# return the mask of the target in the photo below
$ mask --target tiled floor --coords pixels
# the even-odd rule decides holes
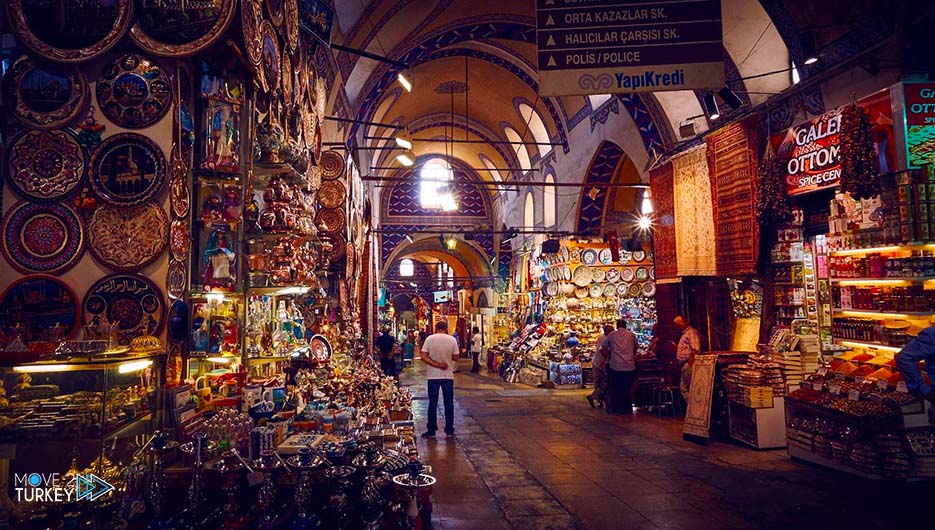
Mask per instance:
[[[650,416],[614,417],[589,408],[581,391],[553,391],[503,383],[489,376],[469,374],[463,366],[456,376],[456,439],[421,440],[421,452],[439,480],[435,489],[433,528],[445,530],[553,529],[610,530],[845,529],[849,530],[913,528],[934,528],[932,507],[935,502],[935,485],[928,483],[903,484],[868,481],[790,460],[784,451],[756,451],[734,444],[714,443],[704,446],[682,440],[680,421]],[[409,369],[402,379],[416,397],[414,408],[420,431],[424,425],[426,405],[424,379],[418,367]]]

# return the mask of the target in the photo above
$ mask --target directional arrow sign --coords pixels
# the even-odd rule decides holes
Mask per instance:
[[[89,474],[76,476],[74,480],[76,495],[76,500],[85,500],[94,501],[110,492],[114,490],[114,486],[94,474],[88,473]]]

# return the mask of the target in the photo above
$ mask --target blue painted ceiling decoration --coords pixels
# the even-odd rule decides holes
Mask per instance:
[[[578,235],[595,235],[600,232],[604,210],[608,196],[608,187],[594,188],[597,192],[591,196],[589,188],[585,187],[581,191],[577,231]],[[625,156],[624,150],[612,142],[604,141],[600,146],[585,177],[585,183],[611,183],[616,169]]]

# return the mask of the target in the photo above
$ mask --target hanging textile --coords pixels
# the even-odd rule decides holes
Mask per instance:
[[[755,209],[757,178],[756,133],[756,117],[740,122],[734,123],[720,129],[706,137],[707,149],[707,160],[710,176],[715,228],[716,267],[718,276],[729,276],[755,273],[758,252],[759,232]]]
[[[673,172],[675,213],[675,225],[678,271],[678,276],[712,276],[716,274],[714,217],[710,183],[706,157],[706,147],[702,145],[672,159]]]
[[[654,226],[653,233],[656,280],[673,279],[678,278],[675,235],[675,216],[672,163],[667,163],[654,168],[651,172],[650,178],[654,215]]]

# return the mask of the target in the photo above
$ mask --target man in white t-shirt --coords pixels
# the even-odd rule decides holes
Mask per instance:
[[[458,344],[455,338],[448,334],[448,326],[446,320],[440,320],[435,327],[435,332],[423,341],[421,349],[421,361],[428,365],[426,374],[427,378],[429,405],[427,427],[427,431],[422,434],[422,438],[434,438],[437,428],[437,410],[439,389],[441,389],[444,401],[445,429],[446,436],[450,438],[454,436],[453,384],[454,380],[453,370],[458,354]]]
[[[471,339],[471,344],[472,366],[471,373],[479,373],[480,369],[480,356],[482,352],[483,342],[483,338],[478,327],[476,325],[473,329],[473,333]]]

